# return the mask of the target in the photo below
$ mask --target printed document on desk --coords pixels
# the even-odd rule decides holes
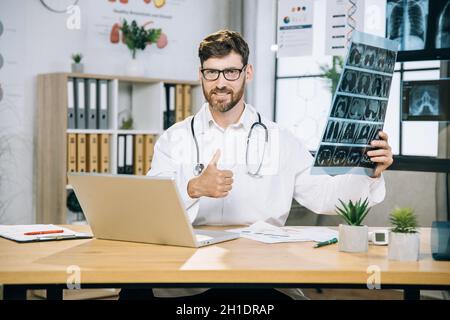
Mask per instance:
[[[338,238],[338,231],[323,227],[278,227],[263,221],[258,221],[248,227],[227,230],[225,231],[239,233],[241,237],[265,243],[299,242],[311,241],[320,242],[329,240],[333,238]]]
[[[42,241],[62,240],[77,239],[87,239],[93,237],[89,234],[85,233],[81,233],[73,231],[67,228],[50,224],[36,224],[32,225],[0,225],[0,236],[7,239],[22,243]]]

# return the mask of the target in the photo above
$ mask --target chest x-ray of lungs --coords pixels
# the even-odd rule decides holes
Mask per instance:
[[[447,2],[438,16],[437,24],[436,43],[436,48],[440,49],[443,48],[450,48],[450,1],[447,1]]]
[[[425,48],[426,41],[428,12],[429,0],[410,0],[406,1],[400,0],[388,0],[387,5],[387,35],[389,39],[398,41],[401,46],[401,50],[421,50]]]
[[[439,86],[433,85],[429,85],[427,86],[419,86],[412,89],[410,93],[410,98],[409,115],[414,116],[435,116],[439,115]]]

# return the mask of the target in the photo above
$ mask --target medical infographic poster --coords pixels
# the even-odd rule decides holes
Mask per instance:
[[[314,165],[312,172],[316,174],[328,174],[332,175],[349,173],[358,174],[372,175],[375,164],[371,162],[366,153],[371,148],[370,143],[383,128],[388,100],[396,58],[398,46],[397,42],[365,33],[355,32],[346,57],[346,62],[333,98],[332,107],[323,133],[321,142],[315,156]]]
[[[283,57],[306,56],[312,54],[313,42],[313,35],[314,5],[313,0],[280,0],[278,3],[278,23],[277,41],[278,47],[277,56],[278,58]]]

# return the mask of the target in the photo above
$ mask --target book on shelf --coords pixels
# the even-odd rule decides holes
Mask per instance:
[[[96,173],[98,172],[98,135],[96,134],[89,134],[87,137],[87,172]]]
[[[163,121],[164,125],[164,130],[168,129],[172,125],[183,120],[192,114],[192,93],[191,95],[192,85],[174,84],[165,84],[164,89],[165,87],[166,109],[164,112],[164,117]]]
[[[179,122],[183,120],[184,118],[183,96],[183,85],[181,84],[177,84],[175,87],[176,94],[175,101],[175,114],[176,114],[175,118],[175,122]]]
[[[77,135],[75,134],[67,134],[67,171],[70,172],[76,172],[77,170]]]
[[[183,113],[184,119],[192,115],[192,89],[191,85],[183,85]]]
[[[77,172],[86,172],[86,134],[77,134]]]
[[[143,159],[144,153],[144,136],[141,134],[137,134],[134,138],[134,174],[137,175],[143,175],[144,173],[144,157]]]
[[[109,173],[110,171],[109,166],[110,168],[110,163],[109,159],[110,155],[110,138],[109,134],[99,134],[99,149],[98,147],[99,152],[98,156],[99,168],[99,172],[102,173]]]
[[[151,168],[152,161],[154,152],[154,145],[156,137],[153,135],[145,135],[144,138],[144,153],[143,157],[144,167],[144,174],[146,175]]]

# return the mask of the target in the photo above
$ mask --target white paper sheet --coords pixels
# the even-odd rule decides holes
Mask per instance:
[[[329,228],[323,227],[303,227],[299,228],[295,227],[278,227],[263,221],[258,221],[248,227],[227,230],[225,231],[239,233],[241,237],[265,243],[299,242],[311,241],[320,242],[329,240],[333,238],[338,238],[338,232]]]
[[[278,22],[277,43],[278,45],[277,58],[284,57],[307,56],[312,54],[313,42],[314,6],[314,2],[311,0],[280,0],[278,3]]]
[[[76,232],[72,230],[63,227],[50,224],[36,224],[32,225],[0,225],[0,237],[20,242],[49,241],[50,240],[60,240],[78,238],[88,238],[93,237],[88,234]],[[31,232],[44,231],[48,231],[51,230],[63,230],[63,232],[59,233],[44,234],[36,235],[25,235],[25,233]]]

